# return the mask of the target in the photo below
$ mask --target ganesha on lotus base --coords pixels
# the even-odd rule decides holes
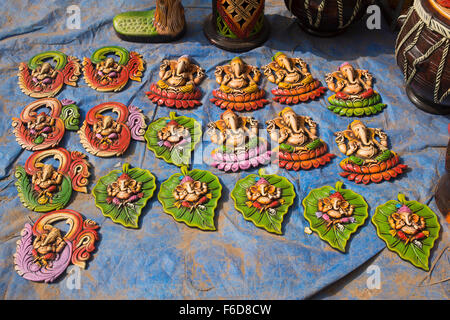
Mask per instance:
[[[335,140],[340,151],[348,157],[340,162],[340,166],[344,171],[340,175],[358,183],[362,182],[366,184],[370,182],[380,182],[384,180],[389,180],[403,173],[407,166],[400,163],[399,156],[394,152],[388,149],[387,135],[380,129],[367,128],[365,124],[358,120],[354,120],[347,128],[346,130],[335,133]],[[376,140],[378,136],[380,141]]]
[[[349,62],[343,62],[336,72],[326,74],[325,79],[329,89],[336,93],[328,98],[330,105],[328,109],[342,116],[359,116],[376,114],[387,106],[381,102],[381,98],[379,94],[372,89],[372,76],[367,70],[355,69]]]
[[[264,99],[265,91],[259,88],[258,83],[260,81],[261,73],[257,67],[246,64],[240,57],[234,57],[228,65],[220,66],[216,67],[215,73],[216,81],[220,86],[220,88],[212,91],[214,98],[210,99],[211,102],[223,109],[230,109],[238,111],[246,111],[255,110],[264,106],[268,101]]]
[[[151,84],[150,91],[146,93],[149,99],[154,103],[158,105],[163,105],[168,107],[183,108],[192,108],[201,105],[201,92],[197,86],[202,82],[205,76],[205,71],[199,66],[193,63],[188,55],[184,55],[175,60],[164,59],[160,66],[159,74],[160,80],[156,83]]]
[[[334,155],[327,152],[327,144],[317,136],[317,123],[313,121],[310,117],[297,115],[290,107],[286,107],[279,113],[277,117],[266,122],[267,126],[267,130],[273,142],[278,145],[278,159],[276,161],[280,167],[290,170],[307,170],[313,167],[316,168],[330,162]]]
[[[325,92],[326,88],[320,85],[320,81],[316,80],[308,70],[308,67],[305,61],[300,58],[292,58],[281,52],[277,52],[272,58],[272,62],[262,68],[265,75],[269,81],[277,85],[279,87],[271,91],[275,96],[273,100],[282,104],[296,104],[317,98],[321,96]]]
[[[221,115],[221,119],[208,125],[208,130],[207,132],[210,137],[212,142],[220,146],[220,147],[212,152],[213,163],[211,165],[227,172],[231,171],[235,172],[241,169],[244,170],[270,162],[270,151],[267,150],[267,145],[266,141],[258,136],[258,121],[251,117],[239,116],[231,110],[227,110]]]

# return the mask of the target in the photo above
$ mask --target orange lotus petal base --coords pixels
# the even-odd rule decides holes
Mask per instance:
[[[326,88],[320,85],[320,81],[316,80],[304,86],[290,89],[286,89],[278,88],[271,91],[275,96],[273,100],[282,104],[286,104],[290,105],[308,101],[313,100],[319,97],[326,92]]]
[[[184,109],[193,108],[202,104],[200,100],[201,98],[201,93],[199,89],[195,89],[193,93],[177,93],[168,91],[164,89],[159,88],[157,84],[151,84],[149,92],[146,92],[147,97],[154,103],[158,105],[162,105],[171,108]]]
[[[324,142],[323,144],[315,149],[298,153],[292,153],[281,151],[278,152],[278,159],[275,160],[274,163],[278,163],[279,167],[288,170],[292,170],[296,171],[301,170],[308,170],[312,168],[317,168],[326,164],[331,161],[331,160],[335,155],[327,152],[327,146]]]
[[[264,105],[269,103],[269,100],[264,99],[265,95],[265,90],[259,90],[258,92],[243,94],[229,94],[225,93],[220,90],[213,90],[213,94],[214,98],[210,99],[211,102],[222,109],[229,109],[239,111],[249,111],[256,110],[260,108],[264,107]]]
[[[399,158],[397,154],[393,153],[392,157],[384,162],[366,165],[359,166],[355,164],[347,159],[342,160],[339,165],[344,171],[338,174],[347,179],[356,183],[360,183],[367,184],[371,182],[378,183],[384,181],[388,181],[402,174],[409,166],[399,163]]]

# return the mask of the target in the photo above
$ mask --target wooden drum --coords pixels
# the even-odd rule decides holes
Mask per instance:
[[[450,2],[446,0],[415,0],[413,5],[405,15],[398,18],[402,26],[397,39],[395,53],[397,64],[403,72],[406,84],[406,91],[410,100],[419,108],[425,111],[436,114],[450,114],[450,57],[449,53],[450,43]]]

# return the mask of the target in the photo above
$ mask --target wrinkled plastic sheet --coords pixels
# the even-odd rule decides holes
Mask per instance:
[[[202,22],[211,11],[210,1],[184,1],[188,29],[181,41],[165,44],[141,44],[124,42],[116,36],[112,27],[112,18],[122,11],[151,9],[155,2],[131,1],[78,1],[81,12],[81,30],[70,30],[66,28],[67,8],[72,1],[26,1],[2,2],[0,18],[0,105],[2,112],[0,120],[0,295],[7,299],[215,299],[300,299],[308,297],[343,277],[385,248],[384,242],[377,237],[374,226],[368,219],[349,242],[346,253],[337,252],[315,234],[309,235],[304,232],[307,222],[303,216],[302,200],[312,189],[336,183],[340,179],[338,163],[342,158],[334,142],[333,132],[345,129],[352,119],[340,117],[327,110],[325,98],[293,107],[298,113],[312,117],[318,123],[320,137],[328,143],[331,153],[338,155],[330,164],[318,169],[296,172],[278,171],[294,184],[297,197],[283,224],[283,236],[273,235],[245,220],[235,208],[230,193],[237,180],[258,170],[228,174],[212,169],[201,160],[211,149],[207,140],[195,151],[194,168],[210,170],[218,176],[223,186],[222,198],[216,211],[216,232],[206,232],[175,222],[172,217],[164,212],[156,196],[160,184],[180,169],[155,157],[142,142],[133,141],[125,155],[119,158],[98,158],[88,154],[92,168],[90,190],[98,179],[127,161],[134,166],[148,169],[156,176],[158,187],[154,196],[142,212],[139,230],[127,229],[104,217],[95,204],[92,194],[75,194],[68,207],[99,223],[101,239],[87,269],[80,272],[79,285],[67,274],[54,284],[33,283],[22,278],[14,271],[13,256],[21,229],[30,219],[36,220],[40,215],[29,211],[20,203],[14,183],[14,167],[25,163],[31,153],[20,148],[12,133],[11,118],[19,115],[23,107],[34,100],[21,92],[17,84],[17,71],[19,63],[42,51],[59,50],[82,59],[101,46],[119,45],[142,54],[147,66],[141,82],[131,82],[121,93],[99,93],[88,87],[82,77],[77,88],[67,86],[57,97],[76,100],[83,117],[90,108],[102,102],[115,101],[140,107],[150,119],[168,116],[171,110],[153,105],[145,95],[151,83],[158,80],[159,65],[162,59],[188,54],[206,70],[207,78],[201,85],[203,106],[191,111],[183,110],[177,113],[195,118],[204,125],[219,118],[222,110],[208,102],[216,85],[214,78],[214,68],[227,62],[236,55],[223,51],[209,44],[202,31]],[[311,73],[320,79],[344,61],[349,61],[357,67],[370,70],[376,79],[375,88],[388,106],[382,113],[365,119],[367,126],[383,128],[389,137],[390,146],[411,169],[400,179],[367,186],[346,182],[345,186],[363,195],[368,203],[371,217],[377,206],[397,197],[398,192],[429,205],[439,216],[443,229],[439,246],[448,245],[447,226],[433,201],[434,187],[444,170],[444,149],[448,140],[447,130],[448,118],[427,114],[415,108],[406,97],[402,75],[395,63],[394,54],[395,35],[388,30],[368,30],[362,21],[337,38],[316,38],[302,32],[281,1],[268,1],[265,12],[271,25],[270,39],[261,47],[241,55],[249,64],[263,66],[278,50],[302,58],[308,63]],[[263,124],[284,108],[276,102],[250,114]],[[75,132],[68,132],[60,145],[68,149],[85,152]],[[418,272],[411,264],[401,263],[404,272]],[[262,85],[268,93],[274,86],[264,78]]]

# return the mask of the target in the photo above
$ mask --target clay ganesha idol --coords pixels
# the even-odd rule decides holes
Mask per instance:
[[[61,102],[54,98],[44,98],[35,101],[24,107],[19,118],[12,118],[13,133],[15,134],[17,142],[25,149],[34,151],[52,148],[58,145],[63,137],[66,130],[77,130],[80,116],[78,107],[71,100],[63,99]]]
[[[133,105],[127,107],[121,103],[115,102],[107,102],[98,105],[90,109],[86,114],[86,118],[78,132],[80,137],[80,142],[87,151],[95,156],[104,157],[121,156],[128,148],[132,139],[140,141],[144,141],[144,134],[147,126],[145,122],[146,119],[141,110]],[[110,110],[117,115],[115,119],[113,116],[101,114]]]
[[[14,256],[15,269],[19,275],[28,280],[38,282],[52,282],[62,275],[69,265],[72,264],[84,269],[93,252],[96,248],[96,243],[99,239],[98,231],[99,227],[94,221],[88,219],[84,219],[81,214],[75,211],[68,209],[49,212],[43,215],[32,225],[27,223],[21,233],[21,237],[17,242],[16,252]],[[64,232],[55,226],[58,222],[60,223],[65,222],[68,226],[68,231]]]
[[[130,168],[129,163],[124,163],[122,170],[113,170],[105,176],[101,178],[92,191],[95,201],[96,206],[100,209],[105,217],[111,218],[114,222],[119,223],[126,227],[133,228],[138,228],[140,215],[147,202],[152,197],[156,187],[155,178],[151,172],[147,170],[139,168]]]
[[[279,116],[274,119],[267,121],[267,130],[272,140],[279,144],[278,157],[277,161],[280,167],[289,170],[307,170],[313,167],[316,168],[329,162],[336,155],[327,153],[327,144],[317,137],[317,125],[310,117],[300,116],[295,113],[290,107],[285,107],[279,114]]]
[[[214,223],[215,210],[219,199],[220,200],[222,187],[217,177],[208,171],[195,169],[189,172],[186,166],[181,166],[181,173],[174,174],[161,184],[158,198],[163,206],[164,211],[172,216],[176,221],[184,223],[191,227],[197,227],[203,230],[216,230]]]
[[[276,96],[272,99],[282,104],[296,104],[317,98],[325,92],[326,88],[321,86],[319,81],[314,78],[308,70],[307,64],[301,58],[291,58],[279,51],[272,59],[274,61],[263,67],[264,74],[270,82],[274,83],[279,87],[271,91]]]
[[[235,172],[241,169],[244,170],[270,162],[270,151],[267,150],[267,142],[263,139],[258,137],[258,121],[251,117],[247,117],[239,116],[231,110],[227,110],[221,115],[221,119],[208,125],[208,130],[207,132],[210,136],[213,143],[220,145],[220,147],[212,152],[212,157],[214,161],[211,165],[227,172],[231,171]]]
[[[52,97],[58,94],[62,89],[65,84],[72,86],[76,86],[78,78],[81,73],[81,66],[77,57],[68,56],[61,52],[57,51],[47,51],[36,55],[30,59],[29,63],[22,63],[19,65],[18,82],[22,92],[34,98],[39,98]],[[46,61],[52,58],[56,65]]]
[[[98,91],[105,92],[117,92],[123,89],[129,80],[141,81],[142,73],[145,68],[145,63],[141,55],[135,52],[130,52],[122,47],[114,46],[100,48],[95,51],[90,58],[85,57],[83,61],[83,72],[86,83],[92,88]],[[120,59],[117,61],[107,54],[113,54]]]
[[[216,82],[220,85],[219,89],[213,90],[213,94],[214,98],[210,99],[211,102],[223,109],[230,109],[238,111],[248,111],[255,110],[264,106],[268,101],[264,99],[265,91],[259,88],[258,84],[261,74],[257,67],[248,65],[239,57],[235,57],[228,65],[216,67],[215,75],[216,77]]]
[[[340,175],[358,183],[362,182],[366,184],[370,182],[380,182],[384,180],[389,180],[402,173],[408,167],[400,163],[399,156],[394,152],[388,149],[387,135],[380,129],[367,128],[364,123],[358,120],[354,120],[348,127],[347,130],[335,133],[336,137],[335,140],[340,151],[348,157],[340,162],[340,166],[344,171]],[[380,141],[376,140],[378,136]],[[344,142],[347,138],[348,142]]]
[[[430,253],[436,241],[439,237],[441,227],[435,213],[426,205],[413,200],[406,200],[405,195],[398,193],[398,200],[390,200],[384,204],[378,206],[372,218],[372,222],[375,226],[377,230],[377,234],[386,244],[389,250],[395,252],[403,259],[412,263],[413,265],[426,271],[430,271],[429,264]]]
[[[17,188],[19,197],[24,206],[29,209],[38,212],[47,212],[64,208],[70,200],[73,191],[86,193],[87,189],[88,179],[90,175],[90,166],[84,154],[77,151],[70,152],[63,148],[35,151],[27,160],[24,167],[20,166],[16,166],[15,176],[17,180],[15,184]],[[44,159],[55,158],[59,163],[57,169],[50,164],[44,163]]]
[[[190,58],[185,54],[176,60],[172,60],[164,59],[161,64],[159,74],[160,80],[156,83],[151,84],[150,91],[146,93],[150,100],[158,105],[163,105],[168,107],[185,108],[192,108],[201,105],[201,91],[196,87],[201,83],[205,76],[205,70],[191,62]]]
[[[380,112],[387,106],[380,102],[381,98],[379,94],[372,89],[372,76],[367,70],[355,69],[350,63],[346,62],[339,67],[338,71],[327,74],[325,79],[329,89],[336,93],[328,98],[330,105],[328,109],[342,116],[355,116],[372,115]]]
[[[295,196],[294,186],[284,177],[276,175],[266,175],[263,169],[258,169],[258,175],[251,174],[238,181],[231,193],[236,209],[243,214],[244,219],[251,221],[258,227],[263,228],[269,232],[278,234],[282,234],[282,226],[283,218],[293,203]]]

